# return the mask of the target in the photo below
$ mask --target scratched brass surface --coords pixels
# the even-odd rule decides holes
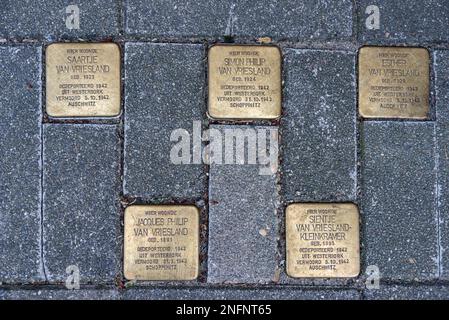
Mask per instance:
[[[359,227],[359,215],[357,207],[353,204],[333,203],[296,203],[288,206],[286,210],[286,228],[287,274],[292,277],[303,278],[343,278],[356,277],[360,272]]]
[[[46,52],[46,110],[48,115],[52,117],[105,117],[116,116],[120,114],[120,49],[115,43],[55,43],[48,46]]]
[[[129,280],[192,280],[197,278],[199,265],[199,212],[196,207],[189,205],[133,205],[125,209],[124,248],[124,276]]]
[[[281,54],[279,48],[274,46],[236,45],[215,45],[209,49],[208,84],[209,89],[208,102],[208,112],[210,117],[218,119],[274,119],[280,117],[281,113]]]
[[[359,112],[362,117],[367,118],[397,118],[426,119],[429,111],[429,55],[427,50],[423,48],[385,47],[362,47],[359,53]]]

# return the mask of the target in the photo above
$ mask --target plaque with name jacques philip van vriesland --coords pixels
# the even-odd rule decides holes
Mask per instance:
[[[429,108],[429,54],[427,50],[423,48],[391,47],[362,47],[359,53],[359,112],[362,117],[367,118],[395,118],[424,119],[428,116]]]
[[[125,209],[124,248],[124,277],[129,280],[192,280],[197,278],[199,266],[199,211],[195,206],[187,205],[133,205]]]
[[[108,117],[120,115],[120,50],[117,44],[113,43],[56,43],[48,46],[46,53],[46,110],[48,115],[52,117]]]
[[[281,54],[279,48],[274,46],[248,45],[215,45],[209,49],[208,59],[209,63],[208,72],[209,93],[208,98],[208,112],[210,117],[218,119],[274,119],[280,117],[281,113]]]
[[[358,209],[354,204],[320,203],[313,204],[309,203],[298,203],[289,205],[286,210],[286,237],[287,259],[287,274],[292,277],[303,278],[343,278],[356,277],[360,271],[359,228],[359,216]]]

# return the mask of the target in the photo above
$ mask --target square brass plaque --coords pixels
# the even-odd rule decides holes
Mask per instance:
[[[314,278],[339,278],[356,277],[360,271],[359,230],[359,217],[358,208],[353,204],[318,204],[300,203],[289,205],[286,210],[286,236],[287,258],[287,274],[292,277],[303,278],[307,277]]]
[[[422,119],[426,119],[429,109],[429,55],[427,50],[423,48],[381,47],[362,47],[359,53],[359,112],[362,117],[369,118],[401,118]]]
[[[281,54],[279,48],[274,46],[234,45],[215,45],[209,49],[209,58],[208,77],[209,85],[208,112],[210,117],[218,119],[274,119],[280,117],[281,111]]]
[[[199,212],[196,207],[188,205],[133,205],[125,209],[124,246],[124,276],[129,280],[192,280],[197,278],[199,265]]]
[[[48,46],[46,53],[46,110],[48,115],[52,117],[101,117],[116,116],[120,114],[120,49],[115,43],[56,43]]]

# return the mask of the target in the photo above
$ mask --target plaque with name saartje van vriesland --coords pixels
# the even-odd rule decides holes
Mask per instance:
[[[359,233],[359,215],[357,207],[353,204],[322,203],[316,204],[304,203],[290,204],[286,210],[286,237],[287,259],[287,274],[292,277],[301,278],[344,278],[355,277],[359,274],[360,268]]]
[[[429,55],[427,50],[423,48],[391,47],[362,47],[359,53],[359,112],[362,117],[367,118],[384,118],[423,119],[427,118],[429,110]]]
[[[108,117],[120,115],[120,50],[117,44],[111,43],[56,43],[48,46],[46,53],[46,110],[48,115],[52,117]]]
[[[281,111],[281,54],[279,48],[274,46],[248,45],[215,45],[209,49],[208,62],[208,81],[209,85],[208,110],[210,117],[218,119],[274,119],[280,117]]]
[[[124,253],[124,276],[129,280],[192,280],[197,278],[199,266],[199,211],[195,206],[185,205],[132,205],[125,210]]]

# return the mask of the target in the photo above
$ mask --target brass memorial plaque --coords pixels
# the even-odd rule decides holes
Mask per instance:
[[[218,119],[274,119],[280,117],[281,113],[281,54],[279,48],[274,46],[238,45],[215,45],[209,49],[209,58],[208,77],[209,85],[208,112],[210,117]]]
[[[292,277],[303,278],[307,277],[314,278],[337,278],[356,277],[360,270],[359,235],[359,217],[358,208],[353,204],[320,203],[320,204],[300,203],[289,205],[286,210],[286,236],[287,258],[287,274]]]
[[[124,254],[124,276],[129,280],[192,280],[197,278],[199,265],[199,212],[196,207],[188,205],[133,205],[125,209]]]
[[[120,49],[115,43],[56,43],[48,46],[46,53],[46,110],[48,115],[52,117],[103,117],[116,116],[120,114]]]
[[[385,47],[362,47],[359,53],[359,112],[362,117],[369,118],[401,118],[422,119],[426,119],[429,109],[429,55],[427,50],[423,48]]]

